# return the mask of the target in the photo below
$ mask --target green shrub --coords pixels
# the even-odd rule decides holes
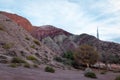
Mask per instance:
[[[27,59],[32,61],[32,62],[36,64],[40,64],[39,60],[35,57],[32,55],[28,56],[27,55]]]
[[[106,71],[101,71],[100,74],[106,74],[108,72]]]
[[[14,63],[12,63],[8,66],[15,68],[19,66],[18,65]]]
[[[63,63],[65,65],[69,65],[74,67],[75,62],[74,59],[73,52],[72,51],[68,51],[61,56],[64,58]]]
[[[26,63],[25,62],[24,67],[29,68],[30,68],[30,64],[28,63]]]
[[[10,49],[12,46],[13,45],[9,43],[5,43],[2,47],[5,49]]]
[[[86,77],[93,78],[97,78],[95,73],[91,72],[88,72],[83,75]]]
[[[63,62],[63,59],[60,57],[55,57],[54,60],[56,60],[58,62]]]
[[[26,63],[26,61],[18,57],[13,57],[11,61],[13,63]]]
[[[64,53],[62,57],[65,58],[72,60],[74,60],[73,53],[74,52],[69,51],[65,53]]]
[[[35,40],[32,41],[35,43],[35,44],[40,46],[40,45],[39,41],[35,39]]]
[[[120,80],[120,75],[116,77],[115,80]]]
[[[31,45],[30,47],[34,49],[35,49],[35,45]]]
[[[45,72],[49,72],[54,73],[56,71],[51,67],[47,66],[46,68],[45,66]]]
[[[26,57],[28,58],[26,59],[30,60],[34,60],[37,61],[37,58],[31,55]]]

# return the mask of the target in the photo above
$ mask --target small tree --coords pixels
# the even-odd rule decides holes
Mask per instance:
[[[87,65],[88,68],[90,64],[91,65],[92,65],[96,63],[98,59],[98,54],[93,47],[92,47],[88,45],[83,45],[81,46],[75,51],[74,58],[77,64],[82,64]]]

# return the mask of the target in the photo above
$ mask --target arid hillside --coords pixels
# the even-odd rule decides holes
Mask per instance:
[[[27,19],[15,14],[5,12],[1,12],[1,14],[6,15],[8,17],[20,26],[26,29],[32,36],[40,41],[41,41],[41,43],[45,45],[55,53],[60,55],[65,53],[69,51],[74,51],[74,49],[75,49],[81,45],[86,44],[92,46],[99,52],[101,59],[101,60],[105,59],[103,60],[108,60],[109,57],[112,57],[113,58],[117,56],[120,57],[120,44],[112,42],[107,41],[103,41],[98,39],[95,37],[91,35],[86,34],[76,35],[70,33],[66,31],[55,27],[51,25],[36,26],[32,26],[32,25]]]
[[[3,63],[7,62],[8,61],[9,63],[9,59],[13,58],[14,57],[20,57],[26,60],[26,57],[31,55],[36,57],[40,62],[41,63],[48,63],[52,61],[53,57],[55,54],[48,48],[44,45],[38,40],[31,36],[31,34],[22,27],[19,26],[22,26],[16,23],[16,22],[4,15],[0,13],[0,62]]]

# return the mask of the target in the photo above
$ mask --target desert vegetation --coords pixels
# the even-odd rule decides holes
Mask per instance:
[[[31,45],[30,47],[34,49],[35,49],[35,45]]]
[[[29,68],[31,67],[29,63],[25,63],[24,66],[24,67]]]
[[[76,66],[86,65],[88,67],[95,64],[98,60],[98,56],[99,58],[97,51],[94,51],[96,50],[92,47],[88,45],[83,45],[81,46],[74,51],[76,52],[69,51],[63,54],[62,57],[56,57],[53,59],[59,62],[63,62],[61,63],[66,64],[72,66],[76,68]]]
[[[107,70],[103,70],[99,73],[103,75],[107,73]]]
[[[48,66],[45,67],[45,72],[47,72],[54,73],[55,71],[56,70],[52,67]]]
[[[4,43],[2,47],[5,49],[9,49],[15,44],[11,43]]]
[[[74,53],[70,51],[69,51],[65,53],[61,56],[57,56],[53,59],[56,60],[58,62],[63,63],[65,65],[73,66],[74,64],[74,59],[73,55]]]
[[[11,61],[11,63],[26,63],[26,61],[19,57],[13,57]]]
[[[92,47],[88,45],[83,45],[81,46],[75,51],[74,58],[76,62],[76,63],[81,64],[83,64],[87,66],[88,68],[91,64],[92,65],[96,63],[98,59],[98,55],[97,51],[94,51],[96,50]]]
[[[27,55],[26,59],[31,61],[36,64],[40,64],[39,60],[34,56],[32,55],[28,56]]]
[[[34,39],[33,41],[36,45],[40,46],[40,42],[38,40]]]
[[[14,63],[9,64],[9,67],[13,67],[14,68],[18,67],[18,64]]]
[[[28,60],[33,60],[31,61],[36,60],[38,59],[32,55],[28,56],[27,57]]]
[[[93,78],[97,78],[95,73],[93,72],[88,72],[83,75],[86,77]]]
[[[11,64],[10,62],[9,66],[15,68],[22,65],[23,64],[28,63],[26,61],[19,57],[13,57],[11,60]]]
[[[10,67],[16,68],[16,67],[21,66],[25,67],[25,68],[31,68],[31,67],[38,68],[38,63],[37,62],[35,63],[35,61],[38,61],[34,56],[31,55],[26,58],[31,61],[34,62],[31,64],[26,61],[27,61],[19,57],[14,57],[11,59],[11,63],[9,64]],[[34,63],[34,64],[33,63]]]

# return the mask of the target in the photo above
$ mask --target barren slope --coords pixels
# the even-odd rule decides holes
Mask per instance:
[[[19,26],[18,24],[13,21],[9,18],[1,14],[0,15],[0,55],[9,56],[7,57],[12,57],[17,56],[25,58],[25,57],[29,55],[33,55],[37,57],[41,62],[46,63],[52,60],[53,56],[54,55],[52,51],[50,50],[39,41],[32,37],[24,28],[20,27]]]

